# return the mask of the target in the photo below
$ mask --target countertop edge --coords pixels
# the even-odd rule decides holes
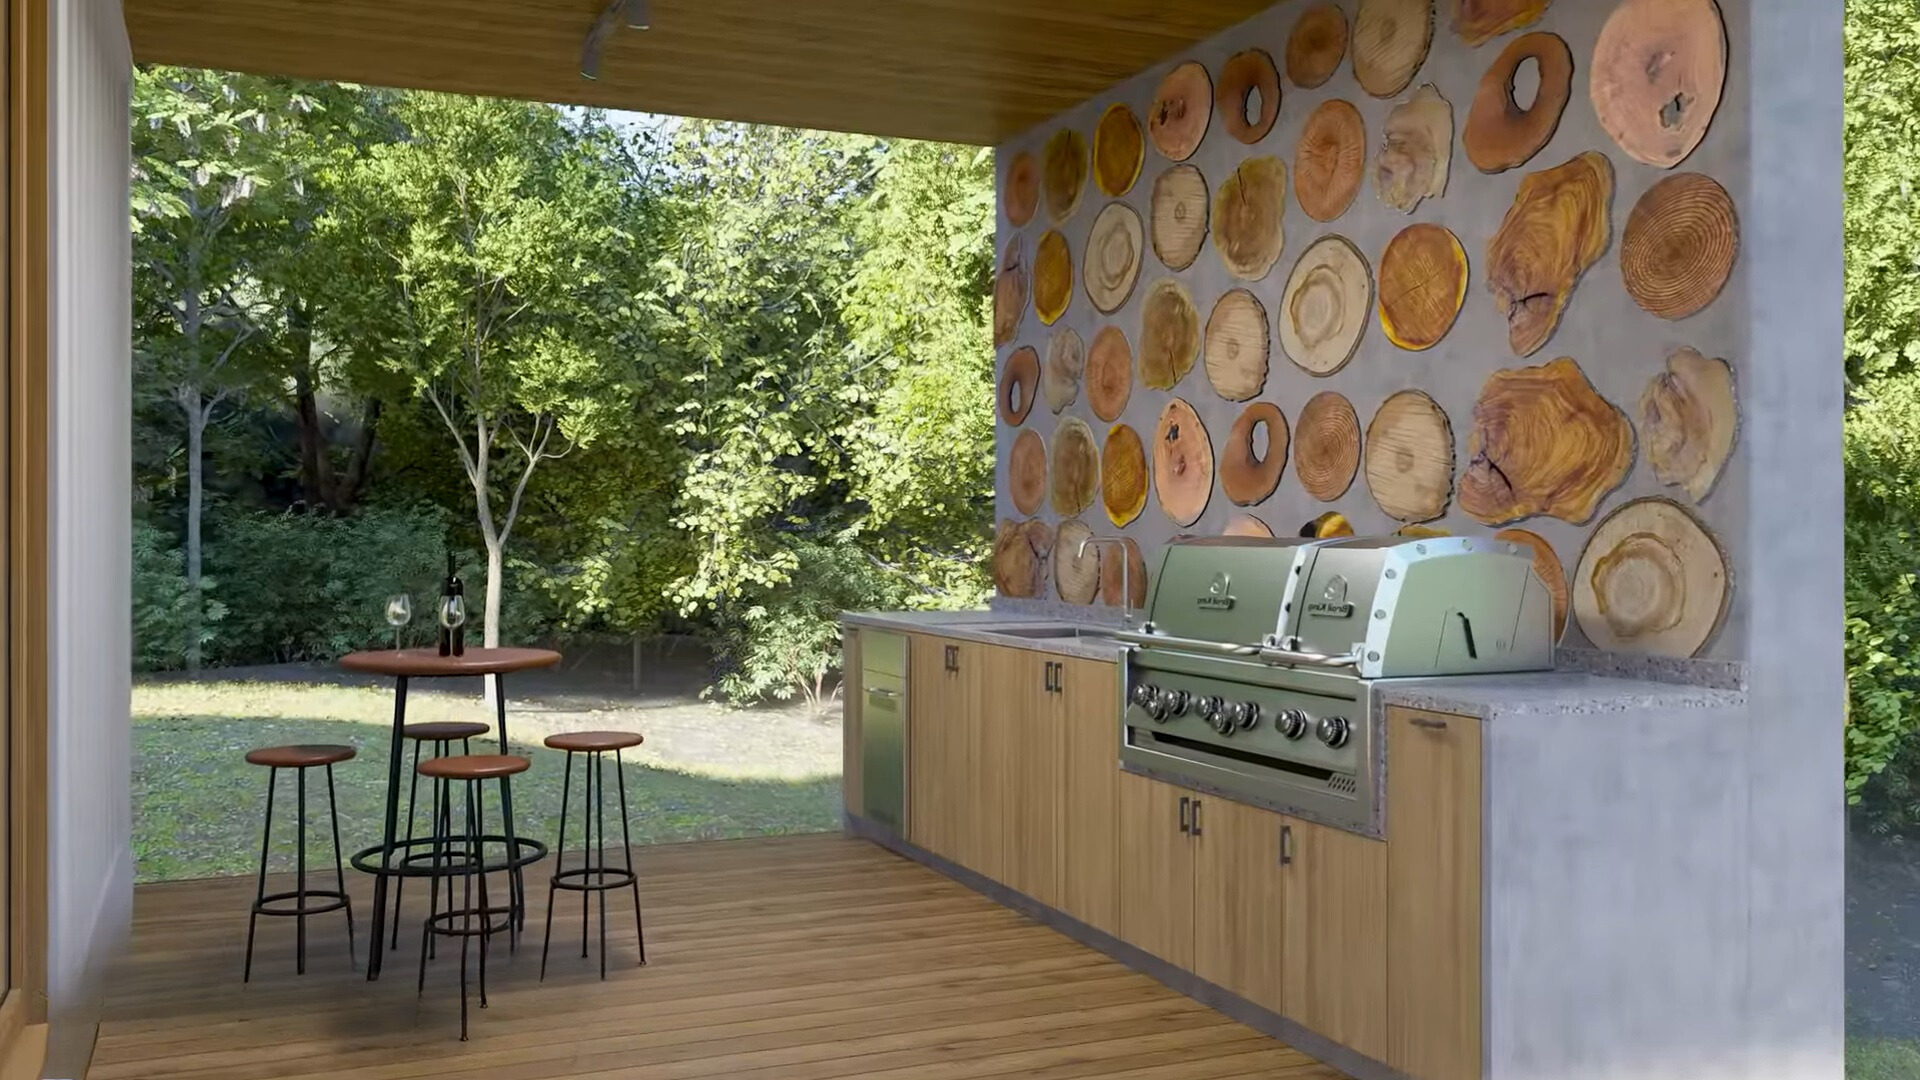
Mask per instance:
[[[998,628],[1009,627],[1062,624],[1064,620],[1021,616],[991,611],[928,611],[892,613],[862,612],[843,612],[839,620],[844,627],[862,627],[896,632],[928,634],[948,639],[1029,650],[1073,658],[1118,664],[1124,649],[1119,642],[1076,638],[1029,638],[995,632]]]

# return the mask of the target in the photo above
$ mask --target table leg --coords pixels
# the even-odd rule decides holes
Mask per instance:
[[[518,930],[524,930],[525,906],[524,880],[522,870],[516,867],[510,871],[509,892],[510,919]],[[500,751],[502,755],[511,754],[507,731],[507,715],[504,685],[504,673],[494,673],[497,727]],[[510,801],[503,799],[503,824],[506,835],[510,837],[516,836]],[[517,851],[509,850],[507,855],[510,862],[517,857]]]
[[[375,880],[375,895],[373,909],[373,931],[367,975],[369,981],[377,980],[382,967],[388,874],[396,841],[398,790],[401,777],[402,748],[408,680],[406,676],[396,678],[395,710],[390,740],[389,771],[384,818],[383,849]]]

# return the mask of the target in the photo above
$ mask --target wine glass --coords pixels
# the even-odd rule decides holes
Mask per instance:
[[[464,595],[457,595],[444,596],[441,601],[438,616],[440,624],[449,631],[449,636],[458,642],[460,637],[452,632],[457,630],[465,623],[467,614]]]
[[[388,598],[385,609],[385,617],[388,624],[394,628],[396,651],[402,647],[402,630],[411,621],[413,614],[409,594],[396,594]]]

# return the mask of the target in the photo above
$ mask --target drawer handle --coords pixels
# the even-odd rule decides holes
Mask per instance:
[[[1293,861],[1293,841],[1291,825],[1282,825],[1280,832],[1279,864],[1283,866],[1291,865]]]
[[[900,692],[889,688],[879,687],[868,687],[867,692],[870,697],[889,700],[898,699],[900,696]]]
[[[1442,731],[1448,729],[1447,721],[1421,717],[1414,717],[1409,720],[1414,726],[1429,730]]]
[[[1195,798],[1192,804],[1192,809],[1190,835],[1194,837],[1202,836],[1201,817],[1202,800]]]
[[[1179,818],[1180,830],[1183,834],[1192,835],[1192,828],[1189,817],[1191,805],[1194,801],[1189,797],[1184,796],[1179,799]]]

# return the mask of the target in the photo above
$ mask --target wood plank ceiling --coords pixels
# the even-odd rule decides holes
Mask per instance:
[[[579,74],[581,46],[602,5],[593,0],[125,0],[124,9],[135,61],[589,105],[658,113],[991,145],[1004,140],[1263,9],[1273,0],[652,0],[649,31],[619,29],[606,47],[598,82]]]

